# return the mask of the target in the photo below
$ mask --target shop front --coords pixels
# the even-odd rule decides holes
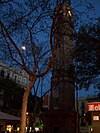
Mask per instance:
[[[10,115],[0,111],[0,133],[2,133],[6,131],[10,131],[8,132],[11,133],[12,131],[15,132],[13,131],[18,132],[19,127],[18,129],[19,126],[20,118],[12,115]]]
[[[89,131],[91,133],[100,133],[100,102],[89,102],[87,105],[87,109],[88,111],[91,115],[91,125]]]

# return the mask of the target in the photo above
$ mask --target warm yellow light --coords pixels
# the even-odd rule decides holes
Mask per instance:
[[[30,133],[32,131],[32,127],[30,127]]]
[[[26,112],[26,115],[28,115],[28,112]]]
[[[84,115],[85,116],[86,116],[85,112]]]
[[[19,129],[21,128],[17,127],[17,131],[21,130]]]
[[[26,126],[26,131],[27,133],[27,129],[28,129]]]
[[[93,120],[96,121],[100,120],[99,119],[99,116],[93,116]]]
[[[10,132],[11,132],[12,126],[11,125],[7,125],[7,126],[6,130]]]
[[[36,132],[40,130],[39,129],[38,127],[35,127],[35,130]]]
[[[70,9],[68,12],[69,16],[72,16]]]

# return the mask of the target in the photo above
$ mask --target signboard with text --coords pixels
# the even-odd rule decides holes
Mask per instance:
[[[87,110],[90,111],[100,111],[100,102],[89,102],[91,103],[87,103]]]

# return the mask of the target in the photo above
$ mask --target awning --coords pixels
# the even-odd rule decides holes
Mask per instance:
[[[3,120],[11,120],[15,121],[18,120],[16,121],[20,120],[20,118],[15,116],[4,113],[0,111],[0,119]]]

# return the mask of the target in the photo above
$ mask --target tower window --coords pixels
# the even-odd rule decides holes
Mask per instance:
[[[71,18],[72,15],[70,10],[69,9],[68,14]]]

